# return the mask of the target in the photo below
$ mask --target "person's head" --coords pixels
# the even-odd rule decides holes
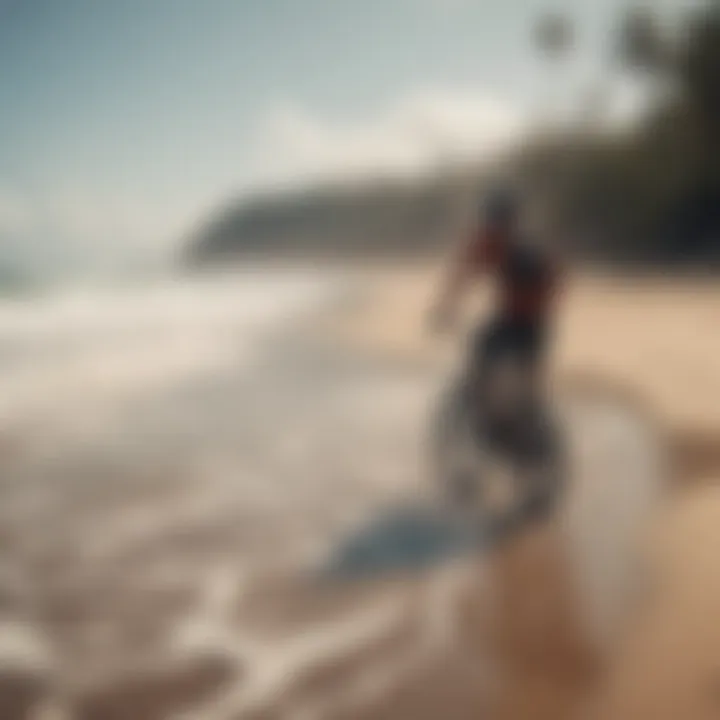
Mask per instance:
[[[484,199],[482,210],[482,216],[484,224],[489,227],[498,231],[503,232],[515,229],[518,225],[520,213],[520,204],[517,196],[510,188],[498,188],[491,191]]]

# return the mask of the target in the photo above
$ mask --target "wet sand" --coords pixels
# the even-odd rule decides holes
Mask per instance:
[[[662,442],[671,466],[672,490],[643,540],[646,587],[602,667],[596,670],[590,717],[605,720],[718,717],[717,669],[720,665],[720,646],[714,620],[720,597],[717,564],[711,559],[717,546],[720,515],[715,485],[720,474],[720,417],[716,400],[720,391],[716,325],[720,312],[720,287],[712,280],[584,276],[573,278],[559,329],[554,375],[560,388],[589,388],[641,408]],[[447,363],[448,348],[422,334],[422,315],[437,281],[437,269],[426,269],[375,275],[375,297],[357,310],[355,322],[327,325],[338,338],[354,347],[369,348],[399,362]]]
[[[428,361],[420,346],[400,365],[364,329],[363,321],[331,301],[289,299],[294,312],[258,322],[218,309],[249,304],[226,289],[188,324],[187,312],[166,314],[142,336],[117,329],[103,337],[99,347],[131,347],[136,365],[107,362],[118,353],[69,352],[61,379],[41,396],[15,395],[15,414],[6,412],[0,529],[4,542],[0,582],[1,718],[79,718],[86,720],[193,718],[200,720],[485,717],[507,720],[575,718],[603,699],[607,717],[633,717],[623,704],[625,679],[635,677],[649,652],[661,657],[662,643],[650,649],[645,639],[678,605],[660,600],[608,650],[603,627],[632,619],[632,602],[613,591],[644,565],[631,530],[650,523],[656,500],[656,435],[632,404],[611,403],[613,422],[605,423],[597,394],[577,405],[575,428],[595,424],[594,431],[578,433],[576,486],[559,524],[521,537],[493,558],[465,557],[436,568],[341,584],[312,582],[308,572],[382,512],[414,502],[428,491],[422,453],[429,408],[446,368]],[[662,525],[680,555],[695,546],[696,523],[683,515]],[[632,487],[626,516],[617,516],[613,498]],[[693,634],[713,658],[710,634],[697,624]],[[668,584],[696,587],[699,578],[689,572]],[[324,309],[323,322],[300,322],[297,315]],[[353,344],[326,330],[332,326],[354,331]],[[677,513],[711,513],[700,499]],[[372,298],[384,289],[370,281]],[[698,563],[699,577],[710,571]]]

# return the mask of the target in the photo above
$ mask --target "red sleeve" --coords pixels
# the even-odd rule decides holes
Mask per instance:
[[[500,261],[500,246],[497,240],[492,233],[484,229],[480,229],[471,236],[467,244],[463,260],[474,270],[478,272],[484,271],[496,267]]]

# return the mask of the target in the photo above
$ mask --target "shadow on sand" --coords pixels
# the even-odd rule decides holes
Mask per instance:
[[[419,571],[480,550],[483,543],[480,533],[454,518],[429,507],[393,507],[347,538],[332,554],[319,570],[319,579],[341,581],[367,579],[392,573]]]

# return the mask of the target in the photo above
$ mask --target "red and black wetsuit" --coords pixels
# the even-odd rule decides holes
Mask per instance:
[[[496,308],[492,320],[480,335],[476,351],[480,353],[480,360],[494,360],[500,355],[510,354],[533,365],[542,359],[555,299],[559,286],[560,275],[558,266],[550,254],[540,248],[498,232],[483,231],[469,245],[466,259],[473,271],[492,274],[497,280]]]

